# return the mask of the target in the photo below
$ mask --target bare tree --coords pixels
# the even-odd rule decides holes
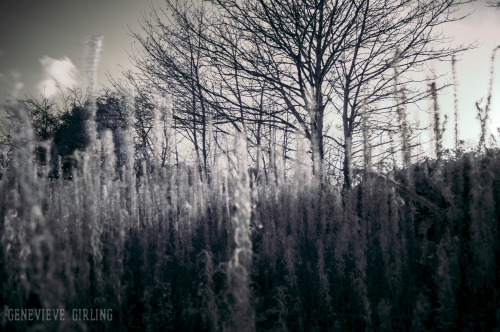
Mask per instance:
[[[218,144],[212,136],[227,133],[234,130],[245,134],[249,140],[249,149],[254,149],[257,155],[262,153],[263,138],[265,130],[262,125],[269,122],[269,108],[263,105],[268,102],[266,85],[261,82],[247,79],[240,74],[234,60],[224,66],[220,65],[207,50],[206,37],[204,33],[214,26],[212,15],[211,6],[200,3],[196,6],[180,1],[167,1],[167,9],[155,9],[144,19],[141,32],[133,33],[141,48],[131,57],[140,71],[139,75],[128,75],[130,81],[145,94],[165,93],[173,96],[174,118],[177,130],[192,142],[196,157],[203,171],[207,172],[209,165],[209,156]],[[260,168],[260,157],[252,155],[256,168]],[[237,49],[233,47],[232,52],[233,58],[237,53]]]
[[[219,38],[210,41],[210,51],[214,53],[213,57],[218,61],[217,65],[223,67],[231,63],[246,79],[265,81],[269,89],[273,92],[278,105],[284,105],[275,115],[284,120],[284,114],[288,113],[292,115],[293,121],[287,121],[286,125],[295,130],[299,129],[311,143],[313,164],[318,171],[324,156],[324,117],[330,94],[326,86],[327,78],[342,56],[351,45],[351,31],[361,8],[353,2],[280,1],[276,2],[264,1],[246,1],[239,3],[231,1],[216,1],[224,19],[212,34]],[[234,35],[240,36],[236,41]]]
[[[408,136],[407,128],[399,128],[401,124],[397,122],[393,126],[393,108],[401,112],[405,105],[414,103],[428,96],[427,84],[433,77],[424,78],[420,74],[424,64],[431,60],[444,59],[468,48],[463,46],[449,47],[449,41],[434,32],[435,26],[461,18],[453,16],[455,9],[467,1],[358,1],[362,8],[352,29],[354,45],[345,52],[343,60],[339,62],[330,84],[334,89],[335,99],[342,101],[333,104],[336,111],[342,118],[343,136],[341,145],[344,150],[344,184],[349,187],[352,179],[352,139],[360,127],[363,109],[368,112],[368,116],[374,115],[378,122],[372,126],[376,131],[397,129]],[[396,105],[389,103],[394,99],[395,93],[398,97]],[[424,90],[415,89],[417,82]],[[404,137],[403,144],[407,144],[408,137]]]
[[[207,171],[209,152],[209,131],[207,127],[214,108],[206,94],[207,79],[205,72],[207,65],[207,59],[202,57],[200,50],[200,30],[210,23],[203,8],[192,8],[190,12],[185,5],[178,3],[176,9],[170,12],[160,9],[153,10],[148,17],[144,19],[141,32],[133,32],[133,35],[142,48],[132,56],[133,61],[140,70],[142,79],[149,84],[138,86],[136,77],[129,75],[129,80],[134,82],[143,93],[145,86],[149,95],[156,93],[172,95],[174,104],[174,119],[176,123],[176,128],[181,129],[181,134],[185,135],[193,144],[196,157],[203,171]],[[191,29],[185,25],[192,24]],[[174,4],[167,3],[168,7]]]

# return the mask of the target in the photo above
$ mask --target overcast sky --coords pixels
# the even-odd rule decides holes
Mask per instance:
[[[0,104],[18,88],[18,94],[37,93],[37,89],[43,88],[47,95],[56,93],[54,78],[67,85],[76,85],[83,76],[84,43],[91,35],[104,35],[104,41],[99,76],[101,83],[105,82],[106,71],[117,77],[121,71],[121,67],[130,68],[127,52],[130,52],[133,40],[129,35],[129,27],[137,31],[141,13],[148,13],[151,2],[158,6],[162,0],[0,0]],[[474,11],[467,19],[444,27],[445,34],[454,38],[457,42],[468,43],[476,40],[480,43],[480,47],[465,54],[458,66],[460,113],[460,130],[463,139],[477,139],[479,125],[476,119],[475,102],[487,94],[491,53],[494,47],[500,44],[500,12],[485,6],[485,0],[477,0],[465,10]],[[497,68],[496,81],[493,97],[494,106],[491,116],[490,130],[495,132],[500,123],[500,68]],[[452,114],[451,89],[449,95],[440,97],[442,109]],[[446,74],[452,72],[449,63],[432,65],[437,72]],[[500,51],[496,61],[499,65]],[[452,131],[450,126],[449,135]]]
[[[42,81],[46,83],[50,75],[60,79],[65,83],[73,83],[83,77],[84,42],[94,35],[104,35],[104,43],[99,74],[102,82],[105,78],[106,69],[115,74],[120,72],[120,65],[130,68],[127,53],[131,48],[132,40],[128,26],[136,30],[143,11],[148,13],[150,0],[0,0],[0,93],[4,96],[12,93],[16,85],[22,83],[26,89],[20,91],[22,95],[26,92],[33,93]]]

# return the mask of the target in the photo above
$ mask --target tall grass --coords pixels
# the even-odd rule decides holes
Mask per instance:
[[[75,153],[79,167],[73,170],[72,180],[49,179],[34,159],[35,142],[28,118],[20,107],[16,107],[19,128],[13,161],[0,180],[0,305],[5,311],[0,324],[4,330],[46,330],[243,331],[392,331],[460,330],[489,331],[500,327],[500,151],[492,149],[461,155],[452,160],[438,154],[438,160],[406,165],[410,169],[367,175],[359,185],[341,194],[341,188],[320,183],[313,173],[299,139],[295,169],[285,177],[283,154],[273,148],[270,179],[250,186],[247,169],[246,142],[240,138],[228,159],[234,162],[225,168],[214,164],[208,177],[190,164],[168,162],[162,167],[144,167],[141,174],[136,173],[132,132],[134,104],[129,100],[127,107],[127,128],[123,137],[127,155],[124,170],[117,170],[114,143],[110,132],[96,133],[92,149]],[[73,309],[112,309],[114,319],[101,321],[75,321],[68,317],[63,321],[11,321],[6,313],[9,308],[63,308],[70,315]],[[437,114],[436,139],[440,139],[442,124]],[[370,166],[370,148],[368,144],[365,150],[365,164]],[[399,121],[406,121],[402,112]]]

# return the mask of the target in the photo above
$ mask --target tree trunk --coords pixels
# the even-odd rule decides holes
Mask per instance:
[[[344,166],[343,170],[344,178],[344,187],[347,188],[351,188],[352,184],[352,137],[349,132],[349,134],[343,139],[345,139],[344,156]]]
[[[312,152],[313,170],[313,174],[318,177],[321,177],[323,172],[324,151],[323,128],[324,108],[325,107],[321,104],[322,100],[318,100],[311,114],[311,142]]]

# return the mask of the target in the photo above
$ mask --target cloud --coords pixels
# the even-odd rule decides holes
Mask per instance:
[[[5,53],[1,48],[0,51],[0,56],[4,55]]]
[[[58,85],[65,87],[74,87],[77,83],[76,76],[77,78],[78,70],[76,67],[68,57],[65,57],[61,59],[55,59],[45,56],[39,60],[43,67],[45,78],[38,83],[38,87],[42,93],[44,93],[46,97],[50,97],[58,93]]]

